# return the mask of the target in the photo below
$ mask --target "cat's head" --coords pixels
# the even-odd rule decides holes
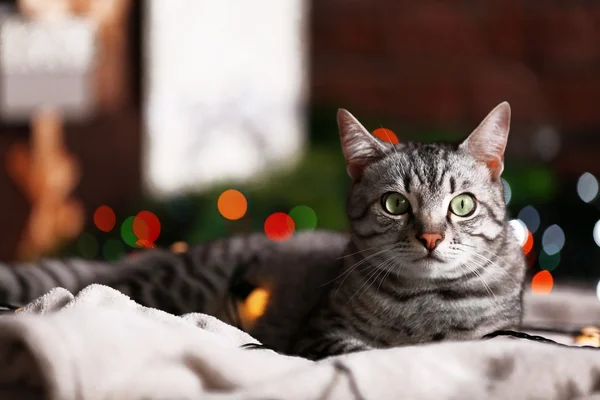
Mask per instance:
[[[348,204],[348,211],[354,241],[359,250],[369,254],[381,267],[396,270],[399,274],[408,276],[441,277],[459,276],[465,272],[465,265],[476,263],[502,234],[505,227],[505,206],[501,176],[510,122],[510,105],[505,102],[494,108],[475,130],[461,143],[431,143],[401,142],[395,145],[380,140],[369,132],[346,110],[338,110],[338,122],[342,145],[352,183]]]

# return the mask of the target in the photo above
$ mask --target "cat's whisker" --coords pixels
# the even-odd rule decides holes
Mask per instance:
[[[489,285],[476,269],[475,267],[471,266],[471,264],[467,262],[468,263],[464,264],[469,270],[475,274],[484,286],[491,296],[493,296],[495,302],[499,301],[498,300],[496,295],[493,291]]]
[[[487,266],[490,266],[502,273],[506,277],[516,283],[516,280],[503,268],[489,258],[474,251],[465,250],[463,249],[462,251],[470,255],[478,257],[481,261],[487,262]],[[486,249],[478,249],[487,251],[502,261],[509,265],[505,260],[498,256],[494,253]],[[474,248],[473,246],[465,245],[461,245],[470,248]],[[495,275],[491,275],[496,279]]]
[[[348,304],[360,291],[361,295],[368,290],[371,285],[375,282],[380,275],[386,271],[385,266],[394,262],[394,258],[388,258],[378,265],[373,267],[377,270],[369,275],[369,276],[360,288],[348,299]],[[361,293],[361,291],[368,283],[368,286]],[[371,277],[374,277],[373,282],[369,283],[371,281]]]
[[[348,275],[357,268],[372,258],[378,255],[385,254],[385,253],[394,249],[392,246],[388,248],[386,244],[385,248],[363,258],[331,280],[321,285],[321,287],[325,286],[334,282],[343,276],[345,276],[339,286],[343,284]],[[380,246],[383,247],[385,246]]]
[[[349,257],[369,251],[377,249],[377,250],[381,249],[385,247],[392,247],[397,246],[397,243],[389,243],[391,244],[387,244],[375,246],[363,249],[352,253],[346,254],[340,257],[336,258],[336,260],[344,259]]]

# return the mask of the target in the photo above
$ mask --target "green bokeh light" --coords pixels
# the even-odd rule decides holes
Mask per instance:
[[[300,205],[295,207],[289,212],[289,216],[294,220],[296,230],[314,230],[317,225],[317,216],[314,210],[306,205]]]
[[[124,244],[120,241],[115,239],[109,239],[104,243],[102,251],[103,257],[107,260],[111,261],[115,261],[121,258],[125,252]]]
[[[133,230],[133,222],[135,218],[134,216],[129,216],[131,217],[126,218],[121,227],[121,236],[124,242],[131,247],[138,248],[136,244],[138,240]]]
[[[542,249],[538,258],[538,262],[542,270],[552,271],[557,268],[560,262],[560,252],[557,252],[551,255],[550,255],[543,250]]]
[[[79,251],[84,257],[89,258],[93,258],[97,256],[99,248],[99,244],[96,238],[91,234],[86,232],[81,235],[77,242],[77,246]]]

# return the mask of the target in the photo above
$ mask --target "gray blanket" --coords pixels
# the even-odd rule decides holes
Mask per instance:
[[[493,339],[485,341],[435,344],[356,353],[315,362],[277,354],[269,350],[250,350],[239,348],[242,344],[258,342],[246,334],[207,315],[193,314],[178,317],[138,305],[116,290],[93,284],[75,296],[63,289],[55,289],[16,314],[0,318],[0,399],[94,399],[417,399],[492,399],[600,399],[600,351],[593,349],[568,348],[515,339]],[[527,315],[544,323],[544,313],[534,309],[538,306],[533,299]],[[584,314],[597,320],[598,314]]]

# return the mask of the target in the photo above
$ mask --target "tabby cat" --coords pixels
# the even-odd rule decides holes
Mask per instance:
[[[250,330],[251,334],[267,346],[281,352],[316,359],[359,350],[445,340],[476,339],[498,329],[516,328],[520,324],[525,263],[524,256],[506,220],[501,176],[510,120],[510,106],[504,102],[494,109],[463,143],[427,143],[403,142],[394,145],[374,137],[346,110],[338,110],[338,125],[348,173],[352,180],[348,206],[351,235],[320,231],[300,233],[285,242],[272,242],[259,233],[222,239],[195,246],[185,253],[174,254],[164,250],[152,250],[114,264],[73,259],[40,261],[37,265],[13,267],[0,264],[0,301],[24,303],[59,285],[74,292],[93,282],[109,285],[129,295],[139,303],[173,313],[204,312],[227,319],[228,297],[239,288],[260,286],[269,289],[270,299],[265,313]]]

